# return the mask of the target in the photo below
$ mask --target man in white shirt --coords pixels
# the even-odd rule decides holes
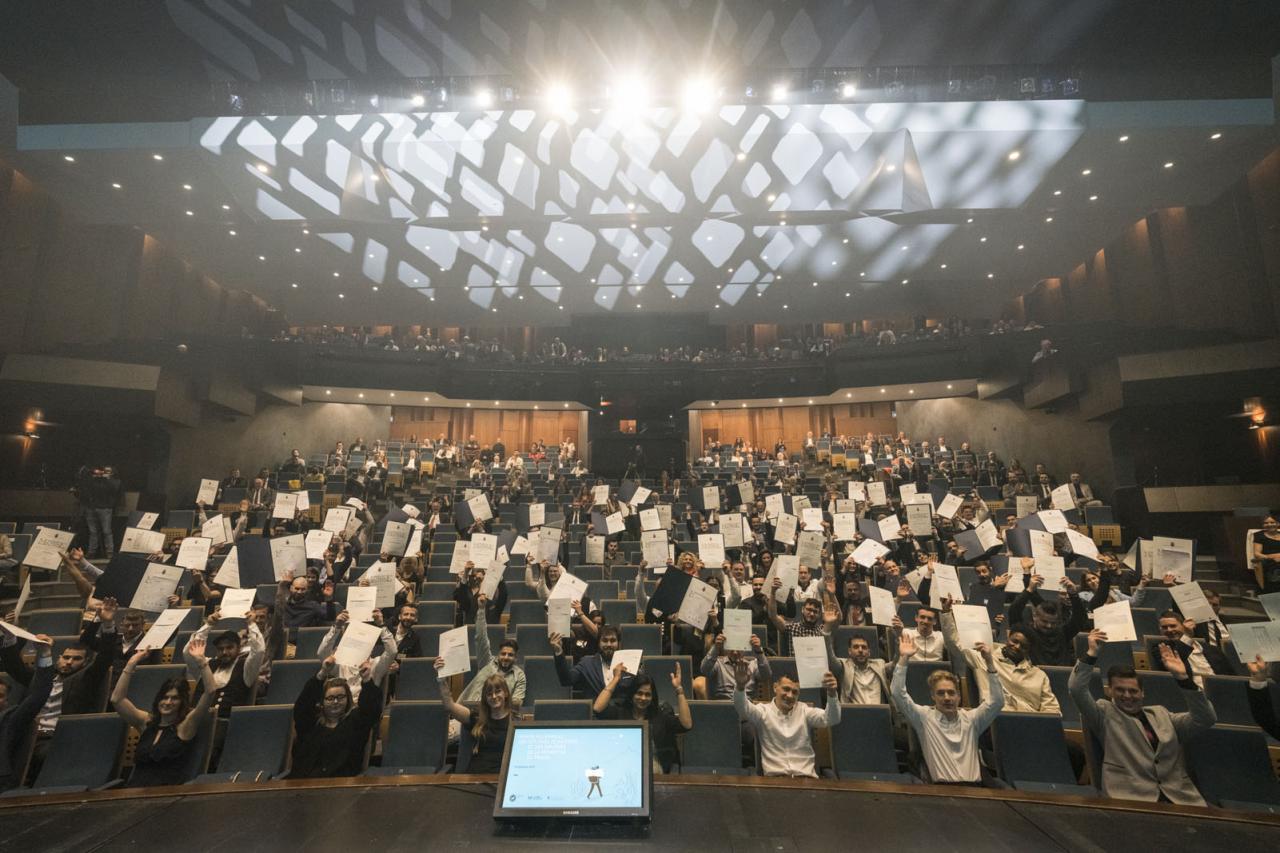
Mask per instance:
[[[943,661],[945,644],[943,636],[936,630],[938,623],[938,612],[931,607],[921,606],[915,616],[916,628],[904,628],[900,618],[895,615],[892,624],[892,629],[899,637],[900,643],[910,638],[915,645],[914,659],[924,661]]]
[[[775,681],[773,702],[753,704],[744,691],[750,677],[747,661],[740,659],[735,668],[735,686],[733,700],[738,716],[752,726],[760,747],[762,771],[765,776],[817,777],[815,755],[810,736],[810,729],[834,727],[840,723],[841,711],[837,695],[838,683],[830,671],[823,676],[823,687],[827,695],[826,710],[822,711],[799,702],[799,683],[784,674]]]
[[[900,657],[891,682],[891,694],[898,709],[907,719],[919,739],[929,779],[934,784],[983,785],[984,781],[979,756],[978,739],[1000,713],[1004,705],[1003,689],[1000,678],[990,678],[996,671],[990,647],[979,642],[975,647],[982,659],[988,676],[989,694],[977,709],[960,708],[960,685],[957,676],[946,670],[934,671],[928,680],[933,706],[916,705],[911,699],[906,688],[908,662],[916,652],[915,640],[904,633],[900,645]]]
[[[1005,695],[1004,709],[1013,712],[1029,712],[1050,713],[1061,716],[1061,708],[1045,672],[1031,662],[1027,654],[1031,642],[1024,633],[1015,629],[1010,632],[1006,643],[993,643],[991,659]],[[962,649],[954,616],[945,606],[942,615],[942,632],[953,659],[957,656],[962,657],[974,673],[981,696],[987,696],[989,688],[986,662],[976,648]]]
[[[838,673],[840,702],[850,704],[883,704],[887,702],[889,683],[894,664],[871,656],[869,643],[865,637],[855,635],[850,638],[848,645],[848,658],[841,660],[836,658],[829,642],[828,650],[834,671]]]

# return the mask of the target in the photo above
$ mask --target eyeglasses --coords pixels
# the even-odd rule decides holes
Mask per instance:
[[[334,695],[332,696],[325,696],[323,701],[327,703],[338,703],[346,701],[346,695]]]

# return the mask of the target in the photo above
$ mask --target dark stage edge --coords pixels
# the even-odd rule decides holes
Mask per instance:
[[[1027,851],[1107,851],[1220,849],[1233,852],[1280,849],[1280,818],[1198,809],[1117,807],[1081,798],[1062,798],[1055,802],[1017,792],[979,791],[960,796],[953,789],[850,783],[697,777],[655,784],[653,823],[646,833],[556,824],[535,834],[499,835],[492,817],[493,785],[467,778],[418,777],[395,780],[348,780],[339,786],[273,782],[258,786],[210,786],[161,789],[140,797],[124,792],[22,802],[6,801],[0,809],[0,851],[227,851],[233,853],[273,850],[398,851],[450,849],[488,850],[572,847],[596,852],[654,846],[673,851],[816,851],[848,849]]]

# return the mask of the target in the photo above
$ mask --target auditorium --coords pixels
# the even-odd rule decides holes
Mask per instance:
[[[12,0],[0,8],[0,696],[0,850],[158,849],[786,850],[855,847],[1030,851],[1280,848],[1280,5],[1268,0],[467,0],[177,0],[73,4]]]

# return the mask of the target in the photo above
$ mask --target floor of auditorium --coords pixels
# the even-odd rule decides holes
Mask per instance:
[[[512,849],[576,847],[594,852],[652,846],[666,850],[811,851],[849,847],[898,850],[1069,851],[1216,849],[1243,851],[1280,849],[1280,819],[1263,815],[1248,822],[1190,810],[1158,812],[1036,802],[1013,793],[979,791],[970,796],[944,796],[929,788],[907,794],[902,788],[812,783],[793,785],[706,779],[711,784],[656,784],[653,820],[648,832],[637,834],[606,828],[560,824],[516,836],[499,836],[492,819],[493,785],[471,782],[420,784],[406,780],[318,787],[264,787],[231,792],[170,789],[143,796],[117,794],[0,808],[0,851],[156,851],[359,850]]]

